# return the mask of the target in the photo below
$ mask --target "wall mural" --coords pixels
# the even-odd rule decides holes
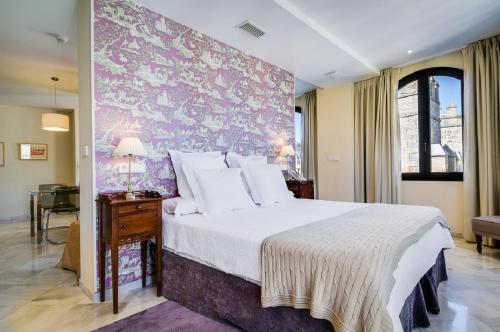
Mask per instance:
[[[95,0],[94,44],[95,124],[96,184],[98,191],[126,189],[126,174],[118,174],[118,167],[125,160],[112,157],[112,152],[123,136],[139,136],[148,152],[148,157],[143,159],[146,165],[146,173],[133,176],[134,188],[153,189],[169,196],[177,196],[175,176],[167,151],[172,148],[185,151],[233,151],[245,154],[258,154],[274,157],[276,148],[286,144],[293,144],[294,134],[294,78],[292,74],[129,1],[117,0]],[[140,278],[140,246],[132,245],[126,250],[121,250],[120,270],[120,285]],[[110,286],[110,276],[105,283]],[[111,269],[107,265],[107,275]]]

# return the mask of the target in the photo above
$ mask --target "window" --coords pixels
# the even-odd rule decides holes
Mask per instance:
[[[295,107],[294,119],[295,123],[295,162],[297,173],[298,171],[301,175],[302,173],[302,166],[301,162],[302,158],[302,112],[301,107]]]
[[[463,71],[455,68],[431,68],[416,72],[400,80],[398,90],[398,106],[400,121],[401,145],[401,161],[403,180],[439,180],[462,181],[463,174]]]

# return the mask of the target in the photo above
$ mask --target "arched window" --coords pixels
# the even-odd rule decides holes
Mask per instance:
[[[422,70],[402,78],[399,83],[398,92],[398,108],[400,120],[401,146],[401,161],[403,180],[439,180],[462,181],[463,175],[463,71],[459,69],[439,67]]]

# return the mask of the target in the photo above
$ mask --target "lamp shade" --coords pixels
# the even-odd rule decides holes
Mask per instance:
[[[63,114],[51,113],[43,113],[42,116],[42,128],[43,130],[64,132],[69,131],[69,116]]]
[[[116,155],[128,155],[141,156],[145,156],[148,154],[147,153],[139,138],[135,137],[126,137],[121,140],[119,144],[116,148],[113,154]]]
[[[280,152],[279,156],[282,157],[286,157],[293,156],[295,155],[295,151],[292,145],[287,145],[283,146]]]

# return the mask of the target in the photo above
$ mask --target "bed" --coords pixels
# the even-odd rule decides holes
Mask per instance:
[[[296,330],[333,331],[332,325],[328,320],[312,318],[308,310],[281,306],[261,308],[261,259],[263,242],[271,236],[312,224],[325,219],[345,215],[362,209],[371,204],[294,199],[271,206],[238,211],[210,216],[192,214],[178,217],[165,213],[163,226],[164,296],[206,316],[231,324],[244,330],[261,331]],[[394,331],[410,331],[413,326],[428,326],[427,312],[438,313],[437,286],[440,282],[447,279],[443,250],[454,246],[449,230],[437,224],[427,230],[404,251],[393,274],[394,281],[387,307]],[[359,246],[364,246],[360,240]]]

